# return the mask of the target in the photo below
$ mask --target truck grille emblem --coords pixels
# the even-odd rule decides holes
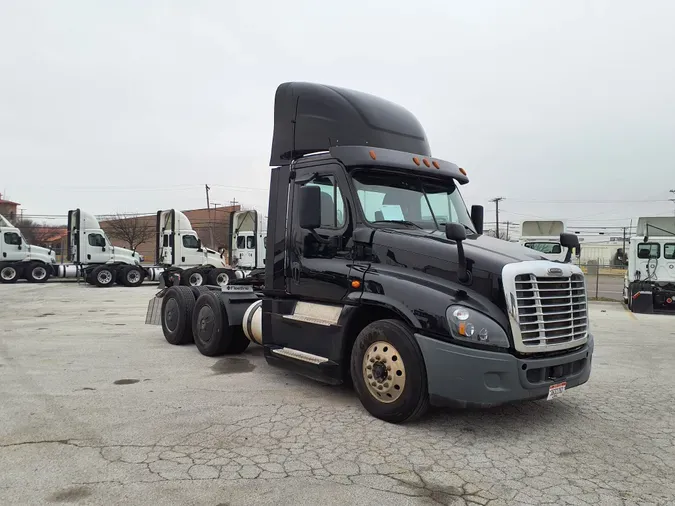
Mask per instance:
[[[553,268],[549,268],[547,272],[548,272],[549,275],[562,275],[563,272],[561,268],[557,268],[555,267]]]

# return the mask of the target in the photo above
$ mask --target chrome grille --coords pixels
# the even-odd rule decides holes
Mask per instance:
[[[540,348],[569,343],[586,338],[588,329],[587,298],[583,274],[573,274],[569,276],[551,277],[544,277],[533,274],[518,274],[515,278],[515,305],[522,343],[525,347],[536,347]]]

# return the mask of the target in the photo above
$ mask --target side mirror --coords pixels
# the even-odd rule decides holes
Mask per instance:
[[[472,205],[471,210],[471,219],[477,232],[479,235],[483,234],[484,226],[484,207],[480,205]]]
[[[575,255],[579,258],[580,258],[581,252],[581,247],[582,246],[578,245],[574,248],[575,250]]]
[[[299,226],[304,229],[313,230],[321,226],[321,189],[317,186],[304,186],[299,189]]]
[[[19,242],[18,246],[18,250],[22,250],[22,246]]]
[[[464,226],[460,224],[456,223],[446,223],[445,228],[447,238],[459,242],[466,240],[466,230]]]
[[[200,238],[198,238],[197,241],[197,249],[198,251],[202,251],[202,242]]]
[[[456,223],[446,223],[445,228],[447,238],[456,242],[458,254],[458,270],[457,275],[459,282],[468,284],[471,280],[471,277],[468,271],[466,259],[462,242],[466,239],[466,230],[463,225]]]
[[[571,260],[572,250],[579,247],[579,241],[578,237],[574,234],[570,233],[560,233],[560,242],[562,246],[568,248],[564,262],[568,264]]]

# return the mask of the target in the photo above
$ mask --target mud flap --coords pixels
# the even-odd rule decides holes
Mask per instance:
[[[162,297],[156,296],[149,300],[146,315],[145,324],[156,325],[161,325],[161,319]]]

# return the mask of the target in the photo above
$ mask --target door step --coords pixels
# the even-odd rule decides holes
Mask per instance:
[[[315,355],[298,350],[284,347],[285,348],[281,348],[271,349],[272,353],[286,357],[291,358],[313,364],[318,365],[329,361],[327,358]]]

